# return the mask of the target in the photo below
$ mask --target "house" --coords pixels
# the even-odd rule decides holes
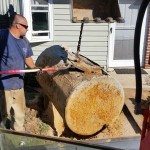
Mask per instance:
[[[134,35],[136,20],[140,6],[142,0],[81,0],[15,0],[0,0],[0,14],[3,15],[7,12],[10,4],[12,4],[16,12],[22,14],[27,18],[29,25],[29,29],[27,33],[27,37],[31,43],[34,54],[33,60],[35,61],[42,51],[49,47],[53,45],[64,45],[76,53],[81,30],[81,25],[84,17],[89,17],[89,23],[84,23],[83,30],[81,38],[81,42],[80,53],[98,64],[107,68],[110,67],[134,67],[133,54],[133,49]],[[150,68],[150,39],[149,41],[150,35],[149,9],[147,9],[143,23],[142,29],[140,50],[141,66],[146,68]],[[118,21],[123,23],[117,23],[119,16],[121,19],[121,15],[125,21],[120,20]]]

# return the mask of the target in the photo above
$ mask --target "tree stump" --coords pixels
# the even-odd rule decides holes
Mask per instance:
[[[104,125],[108,125],[116,120],[122,110],[124,103],[124,92],[122,87],[119,82],[105,74],[103,72],[101,67],[87,58],[81,55],[77,56],[72,52],[68,51],[64,49],[59,45],[55,45],[43,51],[36,61],[36,65],[44,68],[47,67],[63,67],[67,65],[72,65],[76,67],[64,70],[60,70],[55,72],[44,72],[37,76],[37,80],[41,86],[43,92],[45,96],[45,112],[49,119],[49,121],[54,127],[58,133],[58,135],[61,135],[67,126],[72,131],[77,134],[86,136],[91,135],[101,130]]]

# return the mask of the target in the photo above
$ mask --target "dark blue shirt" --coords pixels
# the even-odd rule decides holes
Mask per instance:
[[[33,53],[30,45],[27,39],[24,37],[17,39],[10,33],[8,29],[4,29],[6,30],[0,30],[0,71],[17,70],[23,70],[25,67],[25,59],[33,55]],[[18,89],[23,88],[24,84],[23,85],[23,80],[24,74],[2,74],[4,75],[0,75],[0,90],[14,90]]]

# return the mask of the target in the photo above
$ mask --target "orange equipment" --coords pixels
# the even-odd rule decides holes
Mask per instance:
[[[142,130],[141,137],[140,150],[149,150],[150,148],[150,105],[149,108],[145,109],[143,112],[144,119],[143,122]]]

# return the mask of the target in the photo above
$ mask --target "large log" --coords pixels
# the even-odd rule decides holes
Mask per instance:
[[[73,64],[78,69],[72,69],[62,70],[55,72],[46,72],[41,74],[37,76],[37,80],[41,86],[43,90],[45,97],[45,101],[46,105],[45,112],[49,118],[49,122],[54,125],[54,127],[58,133],[58,135],[61,135],[66,127],[66,126],[70,128],[74,133],[81,135],[91,135],[101,130],[104,125],[108,125],[117,119],[123,107],[124,101],[124,92],[122,87],[119,82],[105,74],[103,72],[101,67],[85,57],[80,55],[77,57],[74,53],[64,50],[60,45],[56,45],[46,49],[38,58],[36,62],[37,65],[43,67],[63,67],[67,65]]]

